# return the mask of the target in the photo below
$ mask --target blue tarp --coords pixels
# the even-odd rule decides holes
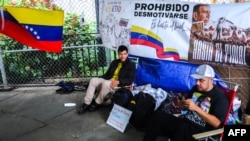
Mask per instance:
[[[188,93],[192,87],[193,86],[195,85],[195,79],[189,76],[194,73],[199,64],[193,64],[185,62],[172,61],[147,58],[140,57],[138,60],[136,75],[135,84],[136,85],[138,86],[143,85],[150,83],[154,88],[161,88],[167,91],[171,91],[175,93]],[[220,82],[214,81],[217,83],[221,86],[225,88],[229,88],[228,87],[224,82]],[[220,79],[220,75],[215,72],[215,78]]]

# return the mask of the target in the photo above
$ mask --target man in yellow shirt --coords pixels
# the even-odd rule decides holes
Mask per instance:
[[[86,112],[86,111],[90,111],[90,112],[94,111],[99,107],[100,107],[108,93],[113,92],[114,92],[116,87],[122,87],[132,85],[133,81],[134,83],[136,69],[135,64],[135,63],[128,59],[128,49],[126,46],[123,45],[119,46],[118,51],[119,59],[113,60],[110,65],[107,71],[103,76],[99,77],[95,77],[90,80],[89,85],[84,98],[84,102],[83,103],[78,111],[78,114],[82,114]],[[97,90],[96,97],[97,98],[93,99],[95,95],[96,90]]]

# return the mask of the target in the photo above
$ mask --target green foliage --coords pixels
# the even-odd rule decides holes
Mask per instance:
[[[98,66],[92,64],[97,64],[98,57],[97,59],[98,52],[95,47],[86,47],[88,48],[75,49],[75,51],[64,49],[61,54],[38,52],[25,52],[7,53],[3,54],[3,59],[5,64],[6,72],[8,76],[8,82],[12,82],[12,80],[16,80],[16,78],[20,78],[19,82],[23,79],[22,83],[25,83],[25,81],[31,81],[28,78],[36,77],[37,78],[54,76],[58,75],[57,72],[61,74],[65,75],[66,78],[73,78],[75,73],[86,76],[86,75],[90,75],[91,71],[98,69]],[[75,14],[69,13],[65,13],[63,31],[63,47],[67,47],[87,45],[95,45],[95,39],[96,27],[96,21],[89,21],[85,19],[85,23],[81,26],[80,21],[80,16]],[[4,0],[0,1],[2,5],[7,6],[22,7],[26,7],[47,10],[60,10],[63,9],[47,0]],[[29,47],[18,42],[4,35],[0,35],[0,46],[1,50],[19,50],[30,49]]]
[[[77,46],[87,44],[94,44],[89,41],[93,41],[95,38],[96,37],[91,34],[92,33],[96,31],[93,28],[94,27],[96,27],[95,24],[95,22],[84,23],[84,25],[82,26],[80,26],[80,16],[79,16],[75,14],[67,13],[65,17],[64,24],[63,32],[64,36],[63,40],[64,46]]]

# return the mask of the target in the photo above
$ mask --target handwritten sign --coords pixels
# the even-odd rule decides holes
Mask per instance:
[[[133,112],[129,110],[116,104],[115,103],[111,111],[107,121],[106,123],[111,126],[123,133],[128,123],[132,113]]]

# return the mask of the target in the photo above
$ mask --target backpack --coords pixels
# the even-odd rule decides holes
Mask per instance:
[[[129,121],[135,128],[139,130],[143,130],[145,128],[148,121],[148,120],[154,111],[156,101],[155,100],[150,94],[142,92],[140,92],[134,96],[128,104],[126,108],[132,111],[132,113],[131,117]]]
[[[111,102],[121,106],[124,107],[126,107],[130,100],[132,99],[133,95],[131,91],[129,89],[125,88],[120,88],[116,90],[111,99]]]
[[[68,82],[60,81],[60,82],[56,84],[56,86],[60,86],[60,88],[56,90],[57,93],[64,94],[68,94],[74,91],[75,90],[74,86],[75,88],[75,84],[72,82]]]

